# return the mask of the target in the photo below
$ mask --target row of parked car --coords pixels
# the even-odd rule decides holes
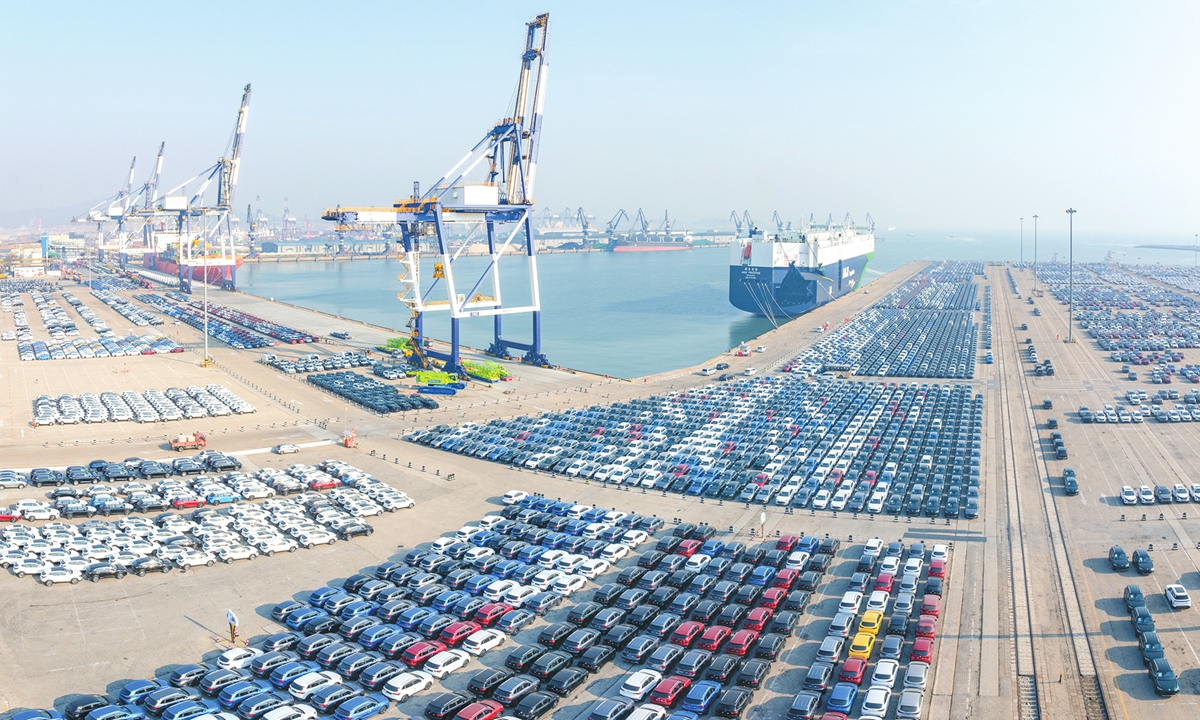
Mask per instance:
[[[115,288],[106,287],[111,284],[109,278],[99,278],[92,281],[92,287],[91,294],[102,302],[110,307],[136,326],[140,327],[153,326],[160,326],[164,324],[162,319],[142,309],[123,297],[113,292]]]
[[[18,342],[18,355],[22,361],[40,361],[70,359],[115,357],[178,353],[184,352],[182,346],[162,335],[136,335],[126,336],[110,336],[88,339],[80,338],[68,339],[61,342],[37,340]]]
[[[974,378],[979,330],[972,317],[977,305],[978,284],[972,278],[983,273],[982,264],[944,261],[932,265],[844,324],[833,329],[820,340],[783,365],[782,371],[808,377],[830,370],[848,370],[856,375],[933,378]]]
[[[601,481],[712,498],[826,510],[940,516],[978,516],[983,397],[967,385],[873,383],[833,380],[805,381],[776,377],[712,386],[615,404],[491,421],[485,425],[439,426],[408,435],[412,442],[521,467]]]
[[[207,305],[208,313],[251,329],[262,334],[288,344],[316,343],[320,340],[318,336],[288,327],[233,308],[210,302]],[[190,304],[194,310],[203,311],[205,304],[202,300],[193,300]]]
[[[272,346],[277,342],[247,329],[210,315],[206,319],[204,313],[188,306],[176,304],[159,295],[152,293],[137,293],[132,298],[146,304],[167,316],[203,332],[207,326],[208,335],[237,349],[254,349]]]
[[[288,601],[276,605],[271,616],[286,627],[298,630],[271,634],[255,647],[235,648],[206,663],[180,666],[161,679],[130,681],[111,698],[93,695],[79,696],[68,702],[62,714],[70,720],[130,720],[148,715],[166,720],[215,719],[223,712],[244,720],[307,720],[325,712],[340,720],[360,720],[388,710],[392,698],[400,702],[464,666],[469,658],[498,647],[531,621],[532,612],[508,606],[500,614],[491,609],[478,617],[488,628],[471,620],[485,604],[481,598],[466,596],[479,602],[459,603],[465,592],[441,587],[431,592],[425,576],[458,584],[464,574],[446,566],[449,557],[425,550],[411,550],[401,562],[386,562],[367,574],[354,574],[336,587],[326,587],[302,594],[304,602]],[[500,517],[491,515],[465,534],[478,535],[482,526],[496,527]],[[424,633],[403,643],[388,639],[409,634],[394,622]],[[454,554],[463,543],[449,538],[435,545]],[[519,612],[527,618],[501,625],[501,617]],[[441,648],[423,638],[446,638]],[[440,618],[427,627],[422,619],[430,615]],[[445,615],[456,622],[442,622],[439,613],[455,613]],[[29,711],[43,719],[49,711]],[[433,571],[421,573],[417,566]]]
[[[357,405],[382,414],[427,409],[437,409],[439,405],[436,400],[416,393],[406,395],[399,392],[395,387],[352,371],[340,371],[324,374],[311,374],[306,377],[307,382],[345,399]]]
[[[77,397],[67,394],[53,398],[47,395],[39,395],[33,402],[33,420],[39,425],[133,421],[141,423],[162,422],[253,413],[256,408],[222,385],[210,384],[204,387],[189,386],[185,389],[171,387],[164,392],[152,388],[141,393],[131,390],[120,393],[104,392],[99,395],[84,393]]]
[[[369,358],[358,352],[346,350],[324,358],[315,354],[311,354],[295,359],[281,358],[277,355],[270,353],[263,355],[261,362],[286,374],[299,374],[324,371],[343,370],[360,367],[373,367],[376,363],[375,358]]]
[[[292,498],[278,498],[267,485],[279,471],[258,471],[255,478],[235,473],[216,479],[197,477],[188,488],[171,479],[148,486],[122,488],[127,497],[157,493],[174,498],[170,504],[181,508],[202,507],[187,515],[165,512],[152,519],[128,516],[114,523],[92,519],[77,526],[55,521],[38,527],[16,523],[0,531],[0,564],[17,577],[34,576],[45,585],[137,575],[246,559],[329,544],[374,532],[363,518],[416,505],[409,497],[342,462],[326,461],[323,471],[307,466],[293,466],[286,477],[305,479],[312,488],[331,489],[328,494],[307,491]],[[266,500],[260,504],[240,503],[242,497]],[[28,511],[30,501],[20,501],[15,507]],[[230,503],[228,508],[203,507]]]

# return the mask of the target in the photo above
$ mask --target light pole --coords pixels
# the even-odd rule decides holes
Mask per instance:
[[[1022,266],[1024,265],[1023,254],[1023,220],[1024,220],[1023,216],[1020,220],[1021,233],[1020,234],[1020,261]]]
[[[1065,212],[1068,212],[1070,224],[1069,237],[1069,305],[1068,328],[1068,343],[1073,343],[1073,318],[1074,302],[1073,279],[1073,215],[1077,212],[1073,209],[1069,209]]]
[[[1037,226],[1038,215],[1035,213],[1032,217],[1034,221],[1034,256],[1033,260],[1034,278],[1034,283],[1033,285],[1035,297],[1036,296],[1037,286]]]

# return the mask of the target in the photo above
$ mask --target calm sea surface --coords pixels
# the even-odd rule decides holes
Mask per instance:
[[[544,352],[552,363],[620,377],[635,377],[699,363],[772,328],[770,321],[735,310],[727,300],[729,249],[717,248],[678,252],[644,253],[574,253],[538,256]],[[237,272],[240,290],[403,331],[408,320],[404,306],[398,301],[400,264],[393,259],[356,262],[247,263]],[[888,239],[877,243],[876,256],[867,273],[869,281],[914,259],[1018,260],[1020,249],[1017,233],[1012,238],[925,236],[907,237],[899,233],[881,233]],[[1180,253],[1134,249],[1135,243],[1190,243],[1190,239],[1083,238],[1076,232],[1076,261],[1101,261],[1110,250],[1117,260],[1132,262],[1192,262]],[[506,258],[501,266],[505,306],[529,302],[528,272],[523,258]],[[492,323],[490,318],[462,321],[463,343],[483,349],[491,343]],[[459,294],[469,291],[487,265],[485,258],[463,258],[455,264]],[[1067,239],[1044,229],[1039,240],[1039,262],[1067,258]],[[527,342],[531,333],[528,315],[504,317],[504,337]],[[449,339],[448,313],[431,313],[426,316],[425,333],[440,339]],[[1032,262],[1032,233],[1026,230],[1025,259]],[[478,291],[490,296],[490,279]],[[429,278],[433,269],[431,260],[422,271]],[[430,299],[445,291],[439,286]]]

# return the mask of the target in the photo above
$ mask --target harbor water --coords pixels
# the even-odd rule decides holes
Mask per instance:
[[[570,253],[543,255],[538,258],[544,353],[553,364],[626,378],[657,373],[700,363],[772,328],[771,321],[737,310],[728,303],[729,248],[699,248],[689,251],[649,253]],[[402,331],[409,317],[398,297],[401,262],[390,259],[349,262],[246,263],[238,272],[239,290]],[[907,238],[903,233],[882,233],[887,239],[877,243],[875,257],[867,272],[867,282],[914,259],[1018,260],[1018,238],[956,237],[936,233]],[[1098,243],[1093,237],[1085,244],[1076,236],[1076,261],[1101,262],[1109,250],[1127,262],[1191,262],[1180,254],[1134,249],[1136,244],[1163,240],[1111,238]],[[530,302],[528,274],[524,258],[506,257],[501,267],[506,307]],[[458,294],[468,293],[487,265],[487,259],[465,257],[454,263]],[[492,318],[470,318],[462,321],[462,343],[485,349],[492,339]],[[504,337],[528,343],[531,333],[529,315],[504,316]],[[1038,260],[1065,259],[1066,239],[1043,231]],[[428,313],[424,332],[437,339],[449,339],[448,313]],[[1025,260],[1032,261],[1032,234],[1026,229]],[[479,285],[477,292],[492,295],[490,278]],[[424,277],[432,277],[433,260],[423,263]],[[440,285],[428,298],[445,297]]]

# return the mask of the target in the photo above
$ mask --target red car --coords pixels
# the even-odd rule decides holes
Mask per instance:
[[[696,648],[716,653],[732,633],[731,628],[720,625],[715,625],[708,628],[702,635]]]
[[[937,619],[932,616],[924,615],[919,618],[916,629],[915,634],[917,638],[926,638],[931,640],[935,639],[936,633],[936,625]]]
[[[503,603],[490,603],[484,605],[477,610],[473,617],[474,621],[480,624],[482,627],[489,628],[496,624],[504,615],[513,610],[513,606]]]
[[[172,507],[176,509],[196,508],[205,506],[207,503],[203,498],[193,497],[191,498],[177,498],[171,502]]]
[[[765,627],[770,621],[774,613],[770,608],[760,607],[752,610],[748,613],[742,627],[747,630],[763,631]]]
[[[940,559],[931,561],[928,571],[928,577],[945,578],[945,561]]]
[[[867,666],[867,662],[860,658],[849,658],[844,663],[839,673],[838,682],[849,682],[857,685],[861,685]]]
[[[940,616],[940,605],[941,599],[938,595],[926,594],[923,598],[920,609],[920,615],[925,616],[931,616],[935,618]]]
[[[795,547],[800,539],[797,536],[789,534],[787,535],[783,535],[777,539],[775,547],[778,550],[782,550],[790,553]]]
[[[705,625],[695,621],[689,621],[683,623],[675,630],[670,639],[670,643],[681,646],[689,649],[705,631]]]
[[[725,649],[725,653],[741,656],[746,656],[759,637],[759,633],[752,630],[743,629],[738,631],[732,635]]]
[[[876,579],[872,589],[878,591],[883,591],[891,593],[894,582],[894,575],[891,573],[881,573]]]
[[[429,641],[415,643],[404,652],[401,659],[408,666],[414,668],[418,668],[435,655],[448,649],[443,643],[436,641]]]
[[[336,488],[341,484],[339,480],[332,478],[327,478],[325,479],[317,479],[310,482],[309,485],[310,489],[315,490],[324,490]]]
[[[13,523],[22,519],[21,513],[14,513],[13,510],[0,508],[0,522],[8,522]]]
[[[765,608],[776,609],[786,596],[787,592],[786,588],[775,587],[765,590],[759,602],[759,606]]]
[[[798,578],[800,574],[800,570],[792,568],[786,568],[779,571],[775,576],[772,582],[774,587],[789,590]]]
[[[649,695],[649,702],[669,708],[673,708],[682,695],[691,685],[691,679],[676,675],[672,675],[662,679]]]
[[[439,637],[440,641],[450,647],[457,647],[468,637],[481,629],[481,625],[475,622],[465,621],[452,623],[443,629]]]
[[[933,640],[925,638],[917,638],[914,642],[910,654],[910,662],[919,662],[932,663]]]
[[[689,539],[681,542],[676,548],[676,554],[689,558],[697,552],[703,544],[699,539]]]
[[[454,716],[456,720],[492,720],[503,713],[504,707],[500,703],[490,700],[482,700],[473,703],[462,709]]]

